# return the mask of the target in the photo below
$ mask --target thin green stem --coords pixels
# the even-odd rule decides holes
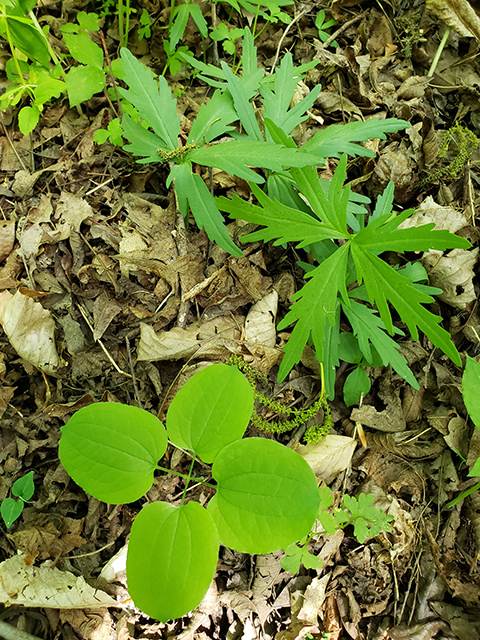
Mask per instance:
[[[191,479],[193,468],[195,462],[196,456],[194,455],[192,459],[187,479],[181,501],[180,507],[182,507],[184,503],[185,498],[189,483]]]
[[[451,27],[448,26],[443,36],[435,55],[433,60],[429,71],[427,75],[430,77],[434,74],[435,70],[447,41],[451,31]]]
[[[173,21],[173,14],[175,7],[175,0],[171,0],[170,13],[169,18],[168,31],[170,37],[170,33]]]
[[[451,501],[445,504],[445,508],[450,508],[452,507],[460,501],[467,497],[472,493],[476,491],[480,488],[480,482],[468,489],[455,498]]]
[[[189,476],[187,474],[183,474],[179,472],[157,465],[157,469],[165,472],[166,473],[176,475],[185,479],[189,479]],[[201,478],[191,477],[190,479],[193,481],[203,484],[214,489],[218,488],[214,485],[205,481]]]
[[[123,0],[118,0],[118,7],[117,11],[119,27],[119,38],[121,48],[126,46],[124,42],[124,15]]]
[[[130,11],[130,0],[126,0],[125,11],[125,42],[124,47],[128,46],[129,27]]]

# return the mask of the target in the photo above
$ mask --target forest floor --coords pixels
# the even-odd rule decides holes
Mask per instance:
[[[367,369],[372,385],[361,406],[346,407],[341,391],[350,366],[344,363],[337,370],[336,397],[330,402],[335,434],[353,436],[361,425],[366,441],[359,443],[347,469],[328,481],[337,494],[373,493],[377,505],[393,514],[392,530],[358,544],[350,527],[333,535],[319,534],[310,541],[310,551],[322,559],[324,568],[291,574],[280,567],[283,552],[253,557],[222,548],[216,577],[202,605],[189,616],[163,624],[147,617],[130,602],[121,568],[112,583],[98,578],[103,566],[126,545],[131,525],[145,501],[117,506],[104,504],[83,492],[67,475],[57,457],[61,428],[77,409],[99,400],[136,404],[163,418],[177,386],[206,362],[223,362],[234,352],[255,366],[262,358],[254,344],[244,338],[245,319],[252,305],[275,289],[279,299],[277,323],[286,315],[291,295],[302,286],[303,272],[296,263],[303,253],[291,247],[259,243],[240,244],[246,257],[234,258],[211,243],[192,218],[186,230],[166,183],[166,165],[138,165],[122,148],[93,142],[94,133],[114,117],[106,99],[101,95],[72,110],[66,98],[54,100],[43,111],[39,125],[28,137],[19,134],[15,107],[2,112],[0,205],[4,221],[0,234],[0,289],[41,304],[54,323],[59,365],[54,375],[45,375],[15,351],[12,339],[0,330],[0,501],[9,496],[12,484],[32,469],[36,493],[9,530],[0,522],[0,563],[21,554],[32,567],[56,567],[108,592],[120,606],[97,609],[81,604],[50,607],[42,603],[0,605],[0,619],[44,640],[163,638],[294,640],[300,638],[384,640],[475,639],[480,638],[480,502],[475,493],[448,510],[444,504],[476,482],[466,474],[480,454],[480,435],[468,419],[462,396],[462,371],[423,336],[416,343],[407,337],[399,344],[421,387],[415,391],[390,368]],[[464,220],[455,230],[472,241],[472,250],[454,252],[433,283],[445,290],[430,308],[441,317],[463,359],[478,354],[480,335],[476,272],[478,254],[476,216],[480,185],[477,150],[466,149],[458,124],[476,134],[480,120],[480,61],[477,40],[451,32],[433,76],[426,76],[446,27],[419,2],[339,0],[325,10],[337,21],[327,35],[348,24],[336,37],[338,48],[321,46],[315,20],[322,3],[283,8],[292,17],[304,12],[288,31],[282,22],[270,23],[255,40],[259,65],[270,69],[278,53],[292,52],[296,65],[319,59],[299,91],[321,84],[323,88],[296,138],[307,140],[313,127],[379,117],[408,119],[411,128],[368,143],[376,157],[350,159],[346,175],[354,190],[375,200],[391,179],[395,183],[395,210],[422,206],[429,216]],[[295,407],[311,406],[320,392],[318,363],[306,357],[281,385],[276,382],[279,358],[292,328],[277,334],[274,357],[261,365],[270,378],[269,397]],[[184,130],[211,89],[184,69],[166,81],[176,90]],[[129,50],[159,74],[164,69],[163,30],[153,27],[151,38],[138,40],[138,22],[132,17]],[[145,500],[179,502],[184,484],[178,476],[159,474]],[[38,11],[40,22],[73,21],[78,10],[95,10],[75,1],[47,4]],[[250,196],[246,182],[214,171],[215,194]],[[213,45],[189,22],[182,42],[201,60],[205,45],[209,62]],[[163,345],[160,352],[138,358],[141,328],[147,325]],[[102,27],[112,60],[118,52],[118,24],[112,15]],[[218,3],[217,18],[243,28],[250,20]],[[187,474],[189,460],[168,449],[165,461]],[[150,14],[165,25],[169,9],[144,0]],[[329,159],[319,173],[329,179],[338,161]],[[287,444],[298,436],[292,432],[277,437]],[[450,162],[461,154],[463,162],[455,172]],[[1,67],[10,56],[5,43]],[[7,586],[0,572],[0,594]],[[210,3],[201,6],[210,20]]]

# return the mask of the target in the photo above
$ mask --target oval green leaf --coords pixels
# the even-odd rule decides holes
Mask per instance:
[[[59,456],[64,467],[73,480],[87,492],[99,500],[113,504],[122,504],[132,502],[143,496],[151,487],[153,480],[153,474],[158,462],[165,452],[168,444],[165,428],[155,416],[139,408],[118,403],[96,403],[78,410],[63,428],[59,446]]]
[[[216,569],[219,548],[218,535],[210,514],[198,503],[192,502],[180,507],[161,502],[154,502],[144,507],[135,520],[133,524],[128,546],[127,559],[127,584],[130,595],[137,606],[148,615],[163,622],[183,616],[200,604],[213,578]]]
[[[219,451],[232,442],[241,439],[247,427],[253,408],[253,389],[237,367],[218,364],[210,366],[196,374],[182,387],[173,400],[168,411],[166,422],[168,436],[175,445],[193,451],[206,463],[211,463]]]
[[[11,498],[5,498],[2,502],[0,506],[0,514],[7,528],[9,528],[20,516],[24,507],[24,503],[21,499],[17,501]]]
[[[299,540],[311,530],[319,510],[319,495],[315,475],[306,461],[296,452],[272,440],[257,438],[249,438],[229,444],[217,456],[212,468],[212,474],[218,484],[217,493],[207,506],[217,527],[222,544],[238,551],[253,554],[269,553],[285,547]]]
[[[462,379],[463,392],[463,396],[466,407],[470,417],[477,428],[480,429],[480,363],[476,361],[467,355],[466,364]]]

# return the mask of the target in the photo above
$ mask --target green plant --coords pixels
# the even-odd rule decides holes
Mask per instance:
[[[374,537],[382,531],[391,531],[391,523],[395,518],[372,506],[374,499],[373,495],[360,493],[358,499],[344,494],[342,507],[334,509],[333,513],[329,512],[334,498],[332,493],[328,487],[319,488],[320,501],[318,519],[325,532],[333,535],[338,529],[344,529],[348,526],[353,525],[355,538],[362,544],[369,538]],[[283,568],[294,574],[298,572],[302,563],[306,569],[313,568],[319,568],[323,565],[319,559],[308,551],[308,543],[316,533],[310,532],[305,538],[298,542],[290,545],[285,550],[286,556],[281,562]]]
[[[30,471],[24,476],[15,481],[12,487],[12,494],[20,499],[16,500],[9,497],[4,499],[0,506],[0,514],[7,528],[9,528],[20,516],[23,510],[25,502],[31,499],[34,493],[33,471]]]
[[[253,392],[249,383],[236,367],[217,364],[208,367],[192,377],[177,393],[167,413],[166,430],[156,417],[141,409],[116,403],[97,403],[77,411],[63,428],[59,446],[60,459],[70,476],[87,492],[103,502],[118,504],[139,500],[150,487],[157,469],[167,473],[177,472],[157,465],[167,449],[167,436],[174,445],[193,453],[188,475],[178,473],[186,482],[180,506],[159,502],[146,504],[135,520],[131,531],[127,559],[127,577],[129,592],[136,604],[149,615],[163,621],[182,616],[199,604],[213,577],[216,566],[220,541],[227,546],[246,553],[267,553],[285,547],[306,535],[312,527],[318,512],[319,496],[315,475],[303,458],[292,450],[274,441],[261,438],[242,439],[253,408]],[[184,503],[197,456],[205,463],[213,463],[211,474],[217,485],[206,484],[217,492],[205,508],[194,502]]]
[[[211,30],[209,35],[214,40],[222,42],[222,45],[225,52],[231,55],[235,55],[235,41],[244,36],[245,31],[244,29],[236,28],[229,29],[225,23],[219,23],[216,29]]]
[[[476,428],[480,430],[480,363],[467,355],[466,363],[462,378],[463,398],[469,415]],[[480,482],[478,482],[445,505],[449,509],[472,493],[480,489]],[[469,477],[480,477],[480,458],[479,456],[468,474]]]
[[[265,194],[254,184],[249,185],[260,204],[254,205],[234,196],[232,200],[222,197],[217,199],[218,207],[233,216],[265,227],[244,237],[242,241],[275,240],[275,245],[296,241],[298,248],[313,249],[318,266],[306,274],[307,284],[293,296],[294,303],[277,328],[284,329],[295,322],[295,327],[284,349],[285,354],[277,378],[282,381],[300,359],[305,346],[311,337],[316,350],[316,358],[324,364],[328,396],[332,397],[334,392],[335,368],[339,363],[340,312],[344,313],[358,339],[358,346],[366,361],[372,365],[376,352],[383,365],[390,364],[409,384],[419,387],[405,360],[398,351],[398,345],[387,334],[402,333],[394,327],[389,303],[394,307],[414,339],[418,339],[418,329],[422,330],[430,340],[456,363],[460,365],[460,357],[447,331],[437,325],[442,319],[432,314],[423,305],[433,301],[430,287],[416,283],[418,277],[409,269],[396,269],[380,258],[385,250],[395,252],[441,250],[454,247],[469,248],[469,242],[446,231],[433,229],[434,223],[409,229],[400,226],[414,211],[408,210],[398,214],[392,211],[394,186],[391,182],[379,199],[373,213],[364,227],[358,220],[355,229],[347,216],[350,189],[343,186],[346,178],[346,156],[342,156],[326,194],[314,167],[291,169],[290,173],[309,208],[287,206]],[[265,121],[272,136],[291,148],[294,144],[279,127]],[[302,147],[310,154],[319,143],[314,137]]]
[[[326,30],[338,23],[332,19],[328,21],[325,21],[325,12],[323,9],[318,12],[315,22],[315,25],[318,30],[320,40],[325,43],[330,37]],[[335,39],[331,44],[334,48],[339,46]]]
[[[200,228],[205,228],[209,238],[234,255],[243,256],[242,252],[230,238],[214,199],[201,177],[192,171],[192,163],[217,168],[257,184],[265,182],[264,176],[249,167],[259,167],[267,171],[267,190],[283,201],[294,204],[302,201],[293,188],[291,175],[284,173],[286,169],[322,164],[326,156],[336,156],[340,149],[351,154],[372,155],[369,151],[354,143],[376,136],[383,137],[386,131],[396,131],[407,124],[400,120],[373,121],[353,123],[353,127],[338,125],[317,133],[305,146],[298,150],[291,137],[292,130],[307,118],[304,114],[313,104],[320,90],[319,86],[294,107],[290,108],[291,97],[304,69],[294,69],[291,55],[287,54],[274,74],[263,83],[264,70],[257,68],[257,56],[251,32],[245,28],[242,56],[243,76],[235,76],[224,62],[221,69],[192,60],[192,64],[217,88],[210,101],[202,106],[194,122],[185,145],[179,148],[180,119],[176,111],[176,104],[164,78],[160,77],[157,84],[151,72],[133,57],[127,49],[121,49],[124,77],[129,89],[119,91],[137,110],[142,123],[125,114],[122,120],[124,135],[131,143],[123,148],[140,157],[139,163],[171,162],[167,185],[174,184],[180,210],[187,219],[189,208]],[[260,129],[252,101],[258,90],[263,105],[265,133]],[[349,204],[349,215],[355,221],[353,212],[359,210],[352,195]],[[231,125],[238,121],[247,135],[236,134]],[[213,141],[230,133],[231,139],[218,145]],[[275,133],[277,127],[284,137],[281,141]],[[152,128],[153,132],[145,129],[146,124]]]
[[[0,31],[8,41],[12,52],[12,58],[6,63],[6,73],[10,84],[0,100],[0,104],[3,109],[17,105],[25,95],[30,97],[32,104],[21,108],[18,117],[20,131],[25,135],[29,134],[37,125],[45,104],[64,93],[68,95],[71,108],[78,105],[105,89],[104,57],[103,50],[90,39],[89,33],[99,29],[97,14],[80,11],[77,15],[78,24],[68,23],[61,28],[64,42],[71,56],[79,65],[64,71],[59,58],[49,44],[46,32],[42,31],[31,10],[36,2],[12,4],[7,15],[4,4],[0,21]],[[31,60],[30,64],[18,57],[17,49]]]

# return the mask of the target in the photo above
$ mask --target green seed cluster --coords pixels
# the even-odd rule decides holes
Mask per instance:
[[[276,434],[281,434],[299,427],[305,424],[316,415],[322,407],[324,411],[324,423],[314,425],[308,428],[304,435],[304,441],[309,442],[316,442],[328,433],[333,426],[333,422],[326,395],[323,390],[315,403],[307,409],[299,409],[287,407],[279,402],[267,398],[256,389],[257,381],[263,386],[268,386],[268,379],[265,374],[254,369],[244,361],[241,356],[234,354],[226,361],[226,365],[237,366],[245,376],[252,387],[255,400],[271,411],[288,419],[273,421],[265,420],[253,409],[251,420],[251,424],[265,433]]]
[[[163,161],[168,162],[170,161],[175,162],[182,161],[187,153],[200,147],[197,143],[191,143],[170,151],[167,151],[163,149],[157,149],[157,154],[161,157]]]
[[[431,182],[440,178],[446,177],[454,179],[462,172],[474,150],[478,147],[479,141],[473,132],[456,122],[454,126],[447,130],[443,135],[439,148],[439,158],[445,158],[450,143],[453,138],[457,146],[457,151],[456,155],[448,165],[440,168],[434,173],[422,179],[418,185],[422,187]]]

